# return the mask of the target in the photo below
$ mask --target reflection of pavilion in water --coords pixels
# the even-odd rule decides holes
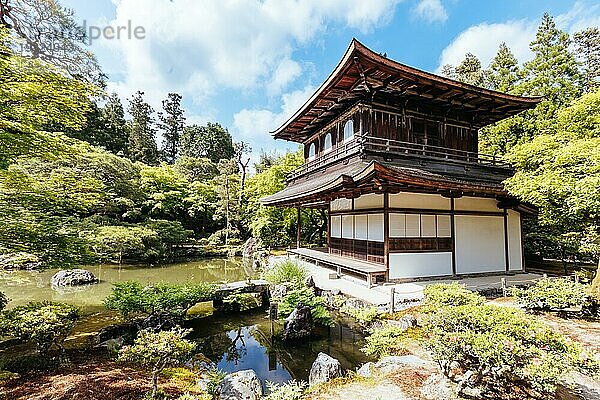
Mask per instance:
[[[346,325],[337,323],[333,327],[318,329],[314,336],[304,342],[285,343],[271,336],[271,324],[262,312],[239,316],[213,316],[209,322],[204,319],[194,324],[194,335],[200,343],[200,349],[204,355],[214,361],[219,369],[230,372],[248,369],[253,369],[262,381],[283,382],[292,379],[307,381],[310,368],[318,353],[322,351],[338,359],[344,369],[353,369],[368,359],[360,350],[363,343],[363,336]],[[276,324],[275,332],[282,328]]]

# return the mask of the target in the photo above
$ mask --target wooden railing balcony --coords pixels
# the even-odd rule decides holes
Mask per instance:
[[[305,174],[338,161],[356,153],[363,152],[381,155],[392,159],[406,156],[467,165],[477,165],[488,166],[505,169],[511,169],[510,165],[502,159],[496,156],[430,145],[386,139],[365,135],[356,137],[349,142],[338,145],[328,152],[307,162],[301,167],[288,175],[287,180],[291,181]]]

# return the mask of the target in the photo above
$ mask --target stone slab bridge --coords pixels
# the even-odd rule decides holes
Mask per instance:
[[[213,306],[216,308],[220,308],[223,304],[223,300],[230,295],[241,294],[256,293],[260,294],[263,306],[267,306],[269,303],[269,282],[265,280],[245,280],[247,281],[242,281],[227,283],[222,285],[218,288],[213,296]]]

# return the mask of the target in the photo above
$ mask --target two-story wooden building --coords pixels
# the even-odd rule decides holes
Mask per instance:
[[[478,153],[478,129],[535,106],[541,99],[519,97],[472,86],[400,64],[372,51],[354,39],[337,67],[306,103],[286,122],[273,133],[275,138],[298,142],[304,145],[305,165],[288,179],[286,189],[261,200],[264,205],[292,207],[323,207],[329,210],[328,246],[326,250],[295,249],[295,253],[319,262],[366,275],[369,282],[378,278],[387,280],[468,274],[517,272],[524,269],[521,228],[523,213],[529,210],[506,193],[502,182],[513,174],[511,167],[497,157]]]

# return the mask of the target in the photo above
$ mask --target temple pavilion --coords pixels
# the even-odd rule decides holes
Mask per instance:
[[[416,69],[392,60],[367,48],[354,39],[336,68],[304,105],[273,133],[273,137],[303,144],[305,163],[300,169],[287,178],[286,189],[260,200],[263,205],[304,208],[323,208],[328,210],[328,246],[324,249],[301,248],[298,235],[297,248],[290,251],[314,262],[366,277],[369,284],[382,281],[467,275],[523,272],[522,217],[533,210],[507,193],[502,182],[514,173],[512,167],[498,157],[483,154],[478,151],[478,132],[481,128],[534,107],[542,99],[515,96],[470,85]]]

